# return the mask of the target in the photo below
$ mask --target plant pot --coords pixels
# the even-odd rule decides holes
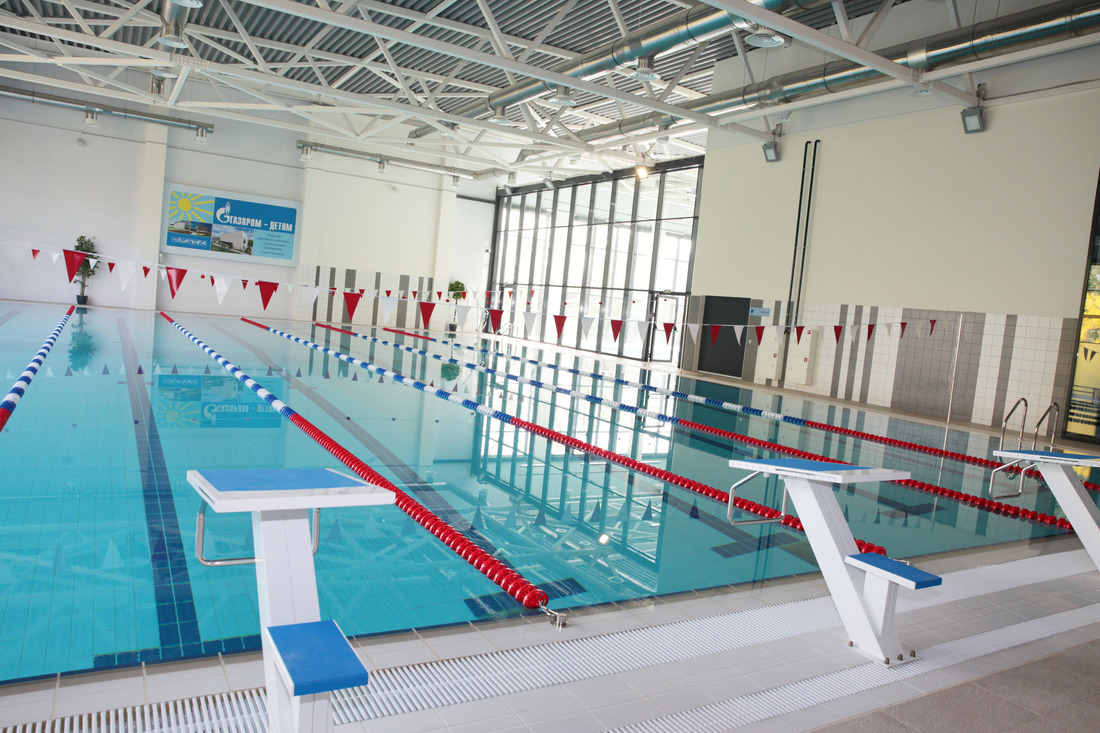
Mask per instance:
[[[76,301],[78,305],[87,305],[88,301],[88,296],[86,295],[76,294]]]

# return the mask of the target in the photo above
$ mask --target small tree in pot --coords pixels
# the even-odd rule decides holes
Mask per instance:
[[[95,245],[94,237],[87,237],[81,234],[77,239],[77,244],[74,249],[75,251],[85,253],[86,256],[76,273],[74,279],[79,285],[80,290],[77,299],[78,304],[85,305],[88,300],[86,293],[86,288],[88,279],[94,276],[95,272],[90,263],[88,258],[98,254]]]
[[[448,287],[448,292],[451,299],[456,303],[465,296],[466,291],[466,287],[463,282],[456,280],[451,282]],[[457,322],[451,321],[448,326],[448,332],[452,337],[456,334],[458,326]]]

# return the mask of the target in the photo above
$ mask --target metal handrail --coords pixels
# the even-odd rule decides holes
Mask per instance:
[[[1020,396],[1003,419],[998,451],[1003,449],[1009,420],[1021,403],[1024,407],[1017,449],[1023,449],[1026,426],[1026,420],[1028,405],[1026,398]],[[1024,459],[1017,459],[996,468],[990,473],[989,492],[990,498],[1004,498],[1021,495],[1023,491],[1023,478],[1025,474],[1024,470],[1019,470],[1019,489],[1014,493],[994,495],[993,491],[996,474],[1001,471],[1005,471],[1021,462]]]
[[[1044,421],[1053,409],[1055,414],[1054,421],[1054,425],[1056,430],[1060,419],[1060,406],[1056,401],[1052,401],[1038,420],[1036,424],[1033,439],[1032,450],[1036,449],[1040,428]],[[1053,435],[1047,446],[1047,450],[1052,450],[1054,446],[1054,440]]]
[[[778,523],[781,521],[783,516],[787,514],[788,494],[785,483],[780,517],[742,520],[734,520],[732,515],[734,507],[735,490],[749,481],[761,475],[762,472],[757,471],[750,474],[732,485],[729,490],[729,498],[727,514],[727,521],[733,526],[745,526]]]
[[[211,559],[204,556],[204,535],[206,502],[200,506],[196,520],[196,539],[195,544],[196,556],[201,565],[208,567],[216,567],[240,565],[255,564],[256,556],[232,558]],[[320,531],[320,509],[313,509],[312,555],[316,555],[319,549]]]

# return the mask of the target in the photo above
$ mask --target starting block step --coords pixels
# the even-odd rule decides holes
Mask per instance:
[[[845,556],[845,563],[900,586],[915,590],[942,585],[941,577],[894,559],[874,553],[862,553]]]
[[[277,652],[276,665],[290,694],[298,697],[368,684],[368,672],[334,620],[319,621],[269,627],[265,630]]]

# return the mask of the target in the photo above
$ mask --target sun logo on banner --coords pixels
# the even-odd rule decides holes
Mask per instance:
[[[212,222],[214,199],[210,197],[186,192],[170,191],[170,202],[169,219],[174,221],[183,220],[196,220],[202,222]]]
[[[160,400],[157,405],[156,414],[158,421],[162,426],[187,427],[193,426],[198,422],[199,412],[198,403],[189,401]]]

